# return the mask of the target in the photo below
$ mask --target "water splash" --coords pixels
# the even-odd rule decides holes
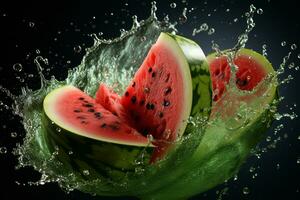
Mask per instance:
[[[63,170],[61,173],[57,173],[61,166],[55,159],[57,152],[52,153],[39,151],[45,149],[40,124],[41,124],[39,110],[32,111],[32,106],[40,104],[43,98],[47,93],[60,85],[69,84],[74,84],[89,94],[94,95],[100,81],[102,81],[113,87],[120,95],[124,90],[136,69],[140,64],[149,48],[156,38],[160,31],[168,31],[176,33],[175,25],[170,23],[167,17],[162,24],[157,20],[156,13],[157,8],[155,2],[152,2],[151,16],[148,20],[139,22],[136,16],[133,16],[133,22],[132,29],[128,31],[122,30],[119,38],[112,40],[108,40],[100,39],[99,35],[93,34],[91,36],[94,40],[94,45],[87,49],[87,53],[82,62],[77,68],[69,71],[67,79],[61,82],[57,81],[53,76],[51,80],[46,80],[43,73],[45,68],[43,65],[48,65],[48,60],[40,55],[34,59],[41,82],[41,89],[37,91],[32,91],[27,88],[22,88],[22,95],[18,97],[12,94],[4,88],[0,88],[6,95],[14,99],[16,104],[14,111],[24,118],[24,125],[27,133],[23,146],[17,146],[14,153],[19,156],[19,167],[29,166],[33,166],[42,173],[41,179],[37,182],[31,182],[30,185],[43,185],[49,182],[58,182],[60,186],[68,192],[78,189],[92,194],[96,186],[102,189],[96,193],[105,195],[107,191],[126,194],[132,185],[130,181],[129,174],[119,183],[106,179],[102,177],[88,181],[82,180],[75,174],[68,169]],[[229,54],[229,63],[233,63],[233,60],[237,51],[245,46],[248,40],[248,35],[255,26],[253,19],[255,12],[262,15],[262,9],[257,9],[251,4],[250,11],[245,15],[247,18],[247,27],[245,31],[238,39],[237,43]],[[204,23],[192,34],[195,35],[203,31],[214,33],[213,28],[209,29],[208,24]],[[148,173],[152,174],[157,171],[152,168],[145,170],[145,168],[136,168],[136,173],[142,176]],[[196,136],[189,135],[182,141],[176,141],[187,145],[195,137],[201,138],[203,136],[197,132]],[[290,54],[282,60],[281,68],[277,71],[279,75],[284,73]],[[188,122],[195,127],[202,127],[203,119],[197,119],[191,118]],[[292,119],[298,116],[294,112],[290,114],[278,114],[274,116],[280,120],[284,117]],[[186,23],[186,7],[179,19],[179,23]],[[217,53],[221,54],[222,50],[215,42],[212,47]],[[134,52],[132,47],[141,49],[141,51],[128,57],[127,52]],[[151,186],[151,179],[141,182],[143,187]],[[143,164],[143,153],[136,161],[137,165]],[[90,171],[86,169],[82,169],[82,174],[86,176],[90,176]],[[285,84],[292,80],[291,76],[286,79],[282,80],[280,84]],[[243,194],[249,194],[249,187],[244,187]],[[112,185],[120,189],[120,191],[110,191]],[[232,64],[231,67],[232,72],[235,72],[236,66]],[[241,116],[246,114],[237,114],[237,120],[241,120]],[[80,52],[82,48],[80,46],[73,51]],[[283,126],[279,126],[274,129],[279,132]],[[235,85],[234,78],[232,78],[230,85]],[[292,45],[290,50],[294,50],[298,47]],[[158,169],[163,168],[163,165],[158,165]],[[277,138],[272,141],[279,141],[281,138]],[[124,50],[120,52],[120,47],[124,47]],[[220,199],[224,194],[220,191]],[[260,152],[267,152],[263,148]],[[182,162],[179,158],[176,162]],[[21,104],[16,102],[25,101]],[[34,152],[41,152],[35,155]],[[40,54],[40,50],[35,53]],[[230,130],[235,128],[228,127]],[[151,135],[148,140],[151,141]],[[119,63],[123,63],[121,67]]]

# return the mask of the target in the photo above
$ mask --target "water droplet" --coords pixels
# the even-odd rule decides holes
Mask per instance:
[[[59,134],[61,132],[61,128],[56,128],[56,130]]]
[[[88,176],[90,174],[89,170],[83,170],[83,174],[86,176]]]
[[[269,142],[273,139],[269,136],[267,136],[266,141]]]
[[[255,167],[251,166],[253,167],[250,167],[249,172],[251,172],[251,173],[255,171]]]
[[[170,4],[171,9],[172,8],[176,8],[177,4],[176,6],[176,2],[175,4],[174,2]]]
[[[19,80],[20,83],[24,83],[25,81],[22,77],[18,76],[17,75],[16,79]]]
[[[289,64],[288,68],[291,69],[295,67],[295,63],[293,62]]]
[[[207,31],[209,27],[208,27],[207,23],[203,23],[200,27],[201,30],[206,31]]]
[[[152,134],[148,134],[147,137],[148,141],[150,142],[154,141],[153,135]]]
[[[276,120],[280,120],[283,116],[281,114],[277,113],[275,113],[274,116]]]
[[[256,178],[258,174],[256,173],[255,172],[252,176],[253,180],[254,179]]]
[[[36,49],[35,53],[36,51],[36,54],[40,55],[39,54],[41,53],[39,49]]]
[[[82,49],[80,45],[78,45],[73,48],[73,49],[75,53],[80,53]]]
[[[280,168],[280,164],[278,162],[276,165],[276,169],[279,170]]]
[[[17,137],[17,133],[15,132],[11,132],[11,134],[10,134],[12,138],[16,138]]]
[[[250,189],[248,187],[244,187],[243,189],[243,193],[244,195],[248,195],[250,193]]]
[[[238,22],[238,18],[236,18],[232,21],[237,22]]]
[[[300,54],[298,54],[297,58],[300,59]]]
[[[281,44],[281,46],[285,46],[286,45],[286,41],[282,41]]]
[[[298,71],[299,70],[299,66],[298,66],[294,68],[296,69],[294,70]]]
[[[187,20],[186,11],[187,13],[187,8],[184,8],[182,13],[179,17],[179,20],[180,24],[184,24]]]
[[[262,13],[263,15],[263,9],[259,8],[257,11],[257,14],[261,15]]]
[[[263,49],[263,53],[262,51],[263,55],[263,56],[267,56],[267,45],[265,44],[264,43],[262,47]]]
[[[13,69],[18,72],[21,72],[23,68],[22,64],[18,63],[16,63],[13,65]]]
[[[7,152],[7,148],[5,147],[0,147],[0,154],[6,154]]]
[[[296,44],[292,44],[291,46],[291,50],[296,50],[297,49],[297,45]]]
[[[300,135],[296,138],[299,140],[300,140]]]
[[[234,175],[234,179],[232,180],[237,181],[238,179],[238,175]]]
[[[211,35],[215,33],[215,29],[214,28],[210,28],[208,32],[208,35]]]
[[[73,151],[69,151],[68,154],[71,155],[73,154]]]
[[[35,24],[34,22],[29,22],[29,27],[32,28],[36,25]]]
[[[297,164],[300,164],[300,158],[297,159]]]
[[[142,36],[141,39],[142,42],[146,41],[147,37],[146,36]]]
[[[230,12],[230,9],[228,8],[227,7],[226,12]]]

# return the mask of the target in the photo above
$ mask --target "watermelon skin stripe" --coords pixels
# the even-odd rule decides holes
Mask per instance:
[[[170,36],[177,42],[186,58],[187,59],[190,70],[192,80],[193,94],[192,107],[191,116],[198,116],[208,118],[210,114],[210,110],[212,102],[212,92],[210,75],[209,68],[205,55],[202,50],[197,43],[191,40],[178,35],[167,34]]]

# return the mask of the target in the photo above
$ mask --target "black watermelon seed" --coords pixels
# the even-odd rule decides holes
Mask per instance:
[[[125,93],[126,98],[128,95],[129,97],[129,92],[127,90]]]
[[[136,96],[132,96],[131,99],[132,104],[135,104],[137,99]]]
[[[163,112],[159,112],[158,116],[161,118],[164,116]]]
[[[248,82],[248,81],[244,79],[244,80],[238,78],[236,81],[236,85],[237,84],[240,86],[246,86]]]
[[[74,112],[78,113],[82,111],[78,109],[76,109],[75,108]]]
[[[88,109],[88,112],[95,112],[95,110],[91,108],[92,109]]]
[[[148,70],[149,74],[150,73],[152,72],[152,68],[151,66]]]
[[[156,73],[154,72],[152,72],[152,77],[153,79],[156,75]]]
[[[170,74],[167,74],[167,76],[165,82],[168,82],[170,77]]]
[[[141,100],[139,104],[141,106],[143,106],[145,104],[145,100]]]
[[[145,86],[144,91],[145,93],[149,93],[150,92],[150,88],[146,87]]]
[[[134,82],[133,81],[132,87],[135,87],[136,83]]]
[[[90,103],[86,100],[82,101],[85,103]]]
[[[106,127],[106,123],[104,123],[101,125],[101,129],[102,128]]]
[[[154,104],[151,104],[150,107],[151,110],[154,110],[155,107]]]
[[[147,109],[150,110],[150,103],[147,103],[146,106]]]
[[[87,119],[83,116],[78,116],[77,119]]]
[[[166,95],[170,94],[172,90],[171,87],[167,87],[164,91],[165,96]]]
[[[84,97],[79,97],[81,98],[77,98],[80,100],[84,100]]]
[[[113,115],[117,116],[119,115],[115,112],[112,112]]]
[[[94,114],[96,118],[100,119],[102,117],[100,112],[95,112]]]
[[[118,130],[120,127],[117,125],[113,124],[108,126],[113,130]]]
[[[147,103],[146,106],[147,109],[150,110],[154,110],[155,107],[154,104],[150,103]]]
[[[163,106],[169,106],[170,105],[170,101],[164,99],[163,104]]]
[[[85,103],[87,104],[83,104],[83,106],[88,107],[93,107],[93,104],[89,103]]]
[[[87,122],[85,121],[81,121],[82,124],[87,124]]]

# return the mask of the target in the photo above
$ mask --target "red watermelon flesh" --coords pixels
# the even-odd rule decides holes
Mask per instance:
[[[77,88],[70,86],[64,86],[53,91],[44,99],[44,107],[48,117],[59,126],[64,128],[64,129],[79,135],[103,141],[136,146],[145,146],[150,142],[143,136],[125,122],[122,118],[115,115],[100,104],[96,103],[94,99]],[[63,115],[59,113],[64,113]]]
[[[153,143],[156,147],[152,155],[151,163],[163,157],[171,145],[184,131],[190,111],[191,107],[191,81],[188,63],[182,60],[183,52],[169,42],[173,40],[169,36],[163,35],[152,47],[144,61],[136,73],[133,79],[127,88],[124,95],[120,98],[114,92],[101,84],[96,95],[96,102],[101,104],[107,109],[119,115],[120,110],[127,112],[121,117],[144,136],[152,135],[153,139]]]
[[[123,107],[120,103],[120,96],[116,93],[110,88],[109,88],[104,84],[101,83],[97,92],[96,95],[95,99],[96,103],[100,104],[106,109],[113,113],[113,114],[117,116],[124,115],[123,111]]]
[[[261,81],[266,77],[267,73],[266,69],[256,60],[252,57],[248,55],[238,54],[234,60],[234,64],[238,67],[236,74],[236,84],[238,88],[242,90],[246,90],[250,91]],[[221,98],[225,91],[226,87],[230,79],[230,67],[226,56],[220,56],[222,57],[217,57],[213,60],[209,62],[213,89],[214,93],[213,100],[217,101]]]
[[[131,83],[126,90],[120,101],[135,124],[135,128],[144,135],[152,135],[154,138],[154,143],[157,147],[152,157],[152,161],[153,161],[162,156],[169,146],[180,134],[180,128],[184,106],[186,99],[184,99],[184,88],[185,84],[183,76],[178,61],[175,54],[169,49],[168,45],[163,44],[163,42],[157,42],[150,50],[146,58],[139,69],[136,73]]]

